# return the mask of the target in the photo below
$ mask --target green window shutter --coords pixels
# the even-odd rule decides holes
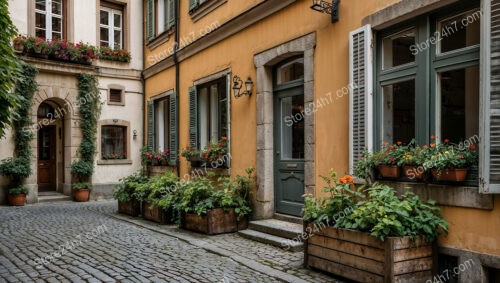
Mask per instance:
[[[350,82],[352,87],[349,87],[350,91],[350,125],[349,164],[352,175],[357,162],[362,156],[364,149],[373,150],[373,137],[372,114],[373,109],[372,80],[372,51],[371,46],[372,34],[371,27],[367,25],[350,33]]]
[[[169,159],[170,166],[175,166],[177,162],[178,154],[178,147],[177,134],[178,130],[177,121],[177,114],[178,108],[176,96],[175,92],[170,95],[170,100],[169,98],[170,103],[169,107],[170,117],[170,122],[169,120],[170,126],[170,134],[169,145],[170,161]]]
[[[198,149],[198,98],[197,91],[196,87],[191,87],[189,90],[189,118],[190,116],[189,123],[189,139],[190,143],[189,145],[191,148]]]
[[[176,22],[175,13],[175,1],[179,1],[177,0],[167,0],[167,3],[165,3],[166,11],[165,10],[166,20],[166,29],[169,29],[174,26]]]
[[[155,37],[155,33],[154,26],[155,19],[154,14],[155,16],[154,5],[154,0],[147,0],[147,5],[146,10],[147,8],[147,13],[146,18],[147,16],[146,23],[146,31],[147,39],[148,41],[154,38]]]
[[[482,49],[480,66],[482,67],[480,98],[480,129],[479,136],[481,136],[479,150],[479,177],[480,192],[486,194],[500,194],[500,37],[498,36],[500,28],[500,23],[498,19],[500,16],[500,0],[484,0],[483,10],[481,38],[481,45]]]
[[[155,138],[154,129],[154,101],[149,101],[148,103],[148,107],[147,126],[148,131],[147,136],[147,145],[153,149],[154,151],[155,147],[154,142]]]
[[[193,10],[198,6],[199,0],[189,0],[189,11],[192,11]]]

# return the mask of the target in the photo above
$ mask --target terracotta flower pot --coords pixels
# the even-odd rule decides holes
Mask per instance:
[[[15,43],[14,48],[17,52],[24,52],[24,48],[25,48],[23,44],[16,44]]]
[[[465,181],[469,169],[467,168],[460,169],[454,168],[447,168],[449,169],[437,170],[439,169],[434,169],[432,170],[432,174],[435,180],[438,181],[446,181],[457,182],[461,182]]]
[[[380,165],[379,164],[378,169],[379,171],[383,178],[399,178],[401,172],[400,167],[396,166]]]
[[[88,189],[83,189],[81,190],[73,190],[74,201],[79,202],[87,202],[89,199],[90,194],[90,190]]]
[[[8,200],[10,205],[15,206],[24,206],[26,202],[26,194],[8,194]]]
[[[422,166],[405,165],[403,168],[403,172],[406,177],[413,180],[421,180],[425,178],[426,172]]]

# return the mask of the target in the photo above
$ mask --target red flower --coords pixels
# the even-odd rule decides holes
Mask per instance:
[[[473,144],[469,146],[469,149],[473,149],[472,150],[476,149],[476,146]]]
[[[451,141],[449,139],[445,139],[444,142],[445,143],[449,143]]]

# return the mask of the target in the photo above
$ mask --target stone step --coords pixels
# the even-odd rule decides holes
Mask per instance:
[[[303,243],[299,241],[293,241],[289,239],[284,238],[257,231],[250,229],[246,229],[248,230],[243,230],[238,232],[242,237],[262,243],[271,245],[293,252],[297,252],[303,250]]]
[[[249,229],[279,237],[287,239],[293,239],[298,237],[303,231],[303,225],[289,222],[287,222],[275,219],[268,219],[266,220],[251,221],[249,224]]]
[[[38,198],[38,203],[48,203],[53,202],[68,201],[72,201],[72,198],[73,197],[62,194],[54,193],[53,194],[49,194],[39,195]]]
[[[280,220],[282,221],[294,223],[303,225],[303,219],[300,217],[299,217],[288,215],[276,213],[274,215],[274,219]]]

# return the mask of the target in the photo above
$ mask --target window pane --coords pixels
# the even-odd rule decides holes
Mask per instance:
[[[117,48],[121,48],[121,31],[116,31],[115,29],[114,34],[114,41],[115,47],[114,45],[115,50]]]
[[[441,96],[441,140],[448,139],[453,142],[457,143],[478,135],[479,129],[479,67],[475,66],[469,68],[439,73]]]
[[[227,137],[228,135],[228,108],[226,92],[225,92],[223,87],[219,84],[220,88],[219,93],[219,130],[219,139],[223,136]]]
[[[106,41],[102,41],[101,39],[100,44],[100,46],[109,46],[109,43]]]
[[[304,78],[304,66],[303,57],[298,59],[284,65],[278,69],[277,74],[277,84],[282,84]]]
[[[109,32],[108,28],[105,28],[101,27],[100,30],[100,36],[101,40],[109,41]]]
[[[35,8],[39,10],[45,11],[46,7],[46,0],[36,0]]]
[[[126,127],[116,126],[103,126],[102,129],[101,145],[102,153],[102,157],[105,159],[121,159],[126,158],[125,145]]]
[[[481,15],[479,10],[475,10],[443,21],[439,23],[438,28],[439,34],[438,34],[440,45],[440,52],[443,53],[467,47],[477,45],[480,43],[480,21]]]
[[[109,25],[109,19],[108,17],[109,15],[107,11],[101,10],[100,13],[100,24],[105,25]]]
[[[42,29],[46,29],[46,16],[45,14],[37,13],[35,15],[35,20],[36,28]]]
[[[35,32],[36,36],[42,38],[46,38],[46,31],[43,29],[36,29]]]
[[[57,32],[53,32],[52,35],[52,39],[61,39],[62,37],[62,33]]]
[[[411,81],[400,82],[383,87],[383,141],[393,143],[400,141],[404,143],[409,143],[415,136],[415,80],[409,80]]]
[[[52,17],[52,31],[55,32],[62,32],[62,20],[63,19],[59,18]]]
[[[155,122],[155,143],[156,147],[155,150],[163,151],[169,149],[169,140],[170,120],[169,113],[170,115],[169,108],[169,98],[161,100],[155,102],[155,112],[154,116]]]
[[[304,159],[304,119],[297,121],[291,125],[287,124],[285,117],[295,117],[295,115],[303,115],[304,107],[304,95],[297,95],[297,96],[282,98],[281,101],[281,114],[283,118],[281,120],[281,136],[282,146],[281,144],[282,159]]]
[[[114,14],[114,27],[119,28],[123,27],[122,26],[122,24],[121,15],[119,14]]]
[[[62,16],[62,4],[61,0],[52,0],[52,13],[58,15]]]
[[[399,66],[405,64],[415,62],[415,56],[411,50],[411,48],[415,43],[415,30],[413,29],[388,37],[384,38],[382,42],[383,56],[383,69],[387,69],[393,67]]]
[[[209,92],[207,86],[199,90],[198,100],[199,122],[199,129],[200,149],[204,149],[208,143],[210,139],[210,131],[211,133],[210,124],[210,115]]]

